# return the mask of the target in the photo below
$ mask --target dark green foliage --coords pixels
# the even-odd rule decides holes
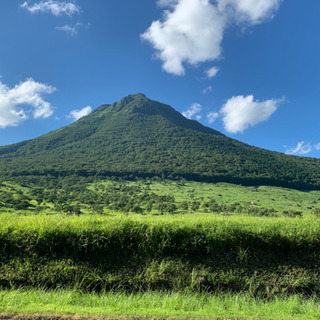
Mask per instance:
[[[81,227],[58,223],[54,220],[47,222],[48,228],[36,227],[12,227],[2,228],[0,232],[0,287],[5,288],[28,286],[45,288],[64,287],[71,288],[75,287],[86,291],[115,290],[141,291],[150,289],[155,290],[185,290],[218,292],[248,292],[254,295],[270,297],[276,294],[320,294],[320,276],[318,266],[320,262],[319,233],[319,226],[309,228],[283,224],[253,228],[244,224],[216,222],[187,224],[159,221],[150,222],[123,220],[87,222]],[[285,233],[290,228],[290,235]]]
[[[294,210],[285,210],[284,212],[283,210],[283,214],[284,216],[293,217],[301,217],[302,215],[302,211]]]
[[[5,177],[6,180],[25,175],[34,177],[38,184],[41,179],[47,180],[49,176],[66,177],[73,175],[90,179],[98,177],[115,176],[131,178],[140,177],[182,178],[193,180],[217,182],[221,181],[251,185],[272,185],[311,189],[318,189],[320,185],[320,160],[308,158],[290,156],[253,147],[229,138],[214,130],[203,126],[195,121],[186,119],[171,107],[148,99],[142,94],[129,96],[111,105],[104,105],[98,108],[89,115],[70,125],[35,139],[0,148],[0,177]],[[38,195],[37,202],[42,201],[42,194]],[[124,210],[123,204],[119,203],[120,208]]]
[[[320,216],[320,208],[314,208],[312,212],[314,215],[319,216]]]
[[[153,209],[163,213],[167,213],[171,214],[176,212],[178,208],[178,204],[172,195],[159,195],[150,191],[147,182],[131,184],[121,179],[113,178],[96,183],[94,188],[89,188],[86,184],[88,179],[82,177],[72,176],[65,178],[51,178],[43,182],[44,186],[38,184],[35,188],[32,183],[34,179],[30,176],[13,179],[17,182],[26,186],[23,193],[18,189],[11,188],[11,192],[0,188],[0,209],[5,212],[7,209],[24,210],[27,212],[39,213],[45,209],[47,213],[54,212],[63,213],[69,215],[78,215],[84,212],[103,214],[106,210],[111,210],[116,212],[142,214],[148,213]],[[29,202],[33,200],[38,204],[35,206]]]

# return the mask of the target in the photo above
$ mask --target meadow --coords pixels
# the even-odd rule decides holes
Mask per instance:
[[[319,317],[318,298],[320,294],[319,268],[320,262],[320,191],[302,191],[268,186],[248,187],[223,183],[211,184],[183,181],[159,181],[137,181],[109,180],[89,183],[86,188],[55,184],[55,190],[47,186],[40,187],[29,182],[23,184],[2,182],[0,190],[2,204],[0,218],[0,288],[0,311],[13,314],[46,313],[51,315],[64,313],[100,316],[104,314],[132,316],[236,318],[273,319],[315,319]],[[6,197],[14,201],[5,202]],[[14,205],[22,205],[19,210]]]
[[[39,313],[42,319],[127,319],[205,319],[234,320],[254,319],[299,320],[303,319],[314,320],[319,319],[320,314],[319,299],[315,298],[306,299],[298,295],[289,297],[277,297],[271,300],[258,299],[242,294],[211,295],[206,293],[188,293],[174,292],[170,293],[158,292],[132,293],[118,292],[84,293],[78,290],[32,290],[5,290],[0,292],[0,309],[6,311],[0,317],[0,319],[8,319],[8,315],[14,319],[39,319]]]
[[[110,179],[98,181],[75,177],[59,179],[55,178],[47,179],[43,182],[31,178],[18,179],[16,183],[10,182],[0,182],[0,212],[10,212],[24,214],[68,214],[95,213],[112,215],[125,214],[174,214],[199,213],[230,214],[234,215],[243,214],[258,216],[271,216],[276,217],[284,215],[300,216],[312,214],[320,215],[320,191],[300,190],[269,186],[245,186],[226,183],[203,183],[187,181],[183,179],[175,181],[165,180],[160,178],[148,180],[136,180]]]

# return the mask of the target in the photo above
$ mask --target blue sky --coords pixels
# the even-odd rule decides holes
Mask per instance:
[[[112,103],[129,94],[141,92],[150,98],[170,105],[183,114],[240,141],[263,148],[298,155],[320,157],[319,121],[320,117],[320,43],[319,39],[320,21],[320,0],[282,0],[117,0],[29,0],[1,0],[0,8],[0,146],[33,138],[71,123],[76,119],[102,104]]]

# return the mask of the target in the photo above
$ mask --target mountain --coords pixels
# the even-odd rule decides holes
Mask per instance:
[[[141,177],[164,176],[169,178],[178,177],[200,181],[222,181],[252,185],[265,184],[299,188],[320,189],[320,159],[291,156],[250,146],[230,138],[193,120],[188,120],[170,106],[149,99],[142,94],[128,96],[113,104],[100,106],[90,114],[67,126],[34,139],[7,146],[0,147],[0,177],[6,179],[16,176],[44,176],[48,175],[59,176],[77,175],[84,176],[112,176]]]

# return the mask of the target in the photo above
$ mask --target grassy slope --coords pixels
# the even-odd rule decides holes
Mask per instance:
[[[274,210],[280,214],[283,210],[294,209],[300,210],[307,214],[311,212],[308,207],[320,208],[320,191],[301,191],[292,189],[268,186],[250,187],[226,183],[215,183],[217,184],[190,182],[185,182],[183,186],[168,181],[165,183],[151,183],[150,190],[158,194],[174,194],[177,200],[181,202],[195,200],[200,202],[203,198],[207,200],[213,198],[219,203],[229,205],[234,203],[247,204],[251,202],[255,202],[257,206],[276,209]]]
[[[226,183],[202,183],[185,181],[183,182],[175,182],[167,180],[160,182],[148,182],[144,181],[132,182],[128,181],[116,182],[108,180],[88,185],[87,190],[91,191],[98,194],[103,194],[103,189],[114,188],[125,186],[133,189],[137,188],[141,191],[134,191],[132,197],[143,192],[152,193],[160,196],[173,195],[178,209],[175,213],[183,213],[190,212],[193,210],[182,211],[180,208],[182,202],[188,202],[189,204],[195,201],[200,202],[207,201],[214,199],[218,204],[229,206],[237,203],[244,207],[249,207],[251,202],[254,202],[256,208],[261,208],[274,209],[276,215],[280,216],[286,210],[296,210],[301,211],[303,215],[308,215],[320,208],[320,191],[301,191],[293,189],[269,186],[249,187]],[[37,188],[37,185],[29,184],[23,186],[7,182],[3,182],[0,186],[0,212],[18,212],[3,201],[6,196],[12,199],[19,198],[21,194],[26,198],[31,199],[29,208],[18,210],[21,214],[32,214],[36,213],[41,209],[48,214],[55,213],[54,206],[54,202],[46,201],[39,206],[32,195],[32,191]],[[81,208],[84,213],[95,213],[90,206],[80,203]],[[113,210],[109,210],[105,205],[104,212],[113,215],[120,214]],[[206,213],[204,209],[200,206],[197,212],[202,213]],[[154,208],[149,214],[156,214],[160,212]],[[223,211],[215,213],[225,213]],[[73,203],[79,203],[78,200]],[[58,191],[60,187],[56,187]]]

